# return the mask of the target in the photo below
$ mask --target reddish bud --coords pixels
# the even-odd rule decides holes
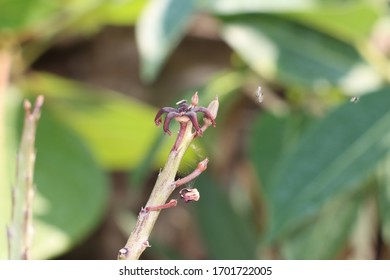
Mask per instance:
[[[32,107],[30,102],[27,100],[25,100],[24,103],[24,108],[27,114],[29,115],[31,110],[31,106]]]
[[[214,100],[210,102],[209,106],[208,104],[208,109],[213,117],[215,118],[213,119],[216,119],[219,107],[219,101],[217,95]]]
[[[36,100],[35,106],[36,110],[40,109],[42,106],[44,102],[44,97],[43,95],[39,95]]]
[[[195,92],[193,96],[192,97],[191,102],[192,106],[195,106],[193,107],[197,106],[199,101],[198,92]]]
[[[147,240],[143,242],[143,246],[146,248],[147,248],[152,246],[150,245],[148,240]]]
[[[204,159],[203,161],[199,162],[197,167],[200,172],[202,172],[206,170],[207,169],[207,165],[209,161],[208,158]]]
[[[217,95],[214,100],[209,103],[208,108],[207,108],[214,120],[216,119],[219,107],[219,101]],[[215,126],[215,121],[213,121],[208,118],[204,118],[204,123],[206,126],[206,128],[211,125]]]

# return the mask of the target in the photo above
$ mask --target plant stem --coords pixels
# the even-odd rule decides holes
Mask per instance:
[[[192,140],[198,136],[198,132],[192,133],[193,123],[188,116],[181,116],[174,119],[180,123],[180,129],[177,138],[166,163],[159,175],[149,199],[145,207],[141,209],[135,228],[132,232],[125,246],[119,250],[118,257],[119,260],[134,260],[138,259],[144,250],[148,247],[150,247],[148,239],[161,210],[176,206],[177,202],[174,199],[167,203],[166,202],[169,197],[176,188],[200,175],[207,167],[208,160],[207,158],[198,164],[197,168],[194,172],[182,179],[174,182],[180,163],[184,155]],[[201,129],[201,134],[211,125],[215,125],[215,119],[217,115],[219,104],[217,96],[209,105],[207,109],[203,108],[202,110],[203,114],[207,110],[207,115],[204,119],[204,124]],[[195,188],[190,194],[184,196],[186,202],[193,200],[196,201],[199,199],[199,194]],[[161,122],[161,114],[165,111],[161,110],[157,113],[155,121],[158,126]],[[198,100],[198,96],[196,92],[192,99],[192,106],[197,106]],[[208,117],[214,118],[209,121]],[[187,110],[192,110],[189,106]]]
[[[176,148],[171,150],[166,163],[162,171],[159,175],[145,208],[165,204],[167,200],[176,187],[173,183],[183,156],[194,137],[192,130],[192,126],[191,122],[187,122],[185,127],[181,125],[181,130],[178,137],[181,137],[181,141],[178,145],[175,143]],[[155,223],[160,213],[160,209],[156,211],[149,211],[145,214],[140,214],[134,230],[131,234],[124,248],[119,251],[118,259],[136,260],[149,245],[148,240]]]
[[[16,177],[15,185],[12,189],[12,214],[11,223],[8,229],[9,255],[9,259],[29,259],[33,232],[32,217],[33,200],[34,196],[33,176],[35,160],[36,155],[34,146],[36,129],[43,103],[43,96],[39,96],[33,109],[29,101],[24,101],[24,107],[26,112],[21,141],[18,154],[17,154]]]

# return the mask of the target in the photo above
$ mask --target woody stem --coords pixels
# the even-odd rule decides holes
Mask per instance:
[[[172,184],[178,171],[179,165],[185,152],[193,139],[192,128],[191,121],[181,125],[181,131],[179,134],[175,144],[168,157],[168,159],[163,169],[159,175],[149,199],[146,205],[145,209],[154,207],[164,205],[171,194],[176,188],[174,184]],[[134,260],[139,258],[143,251],[147,248],[148,240],[155,223],[161,211],[159,209],[156,211],[149,211],[146,216],[140,213],[135,227],[130,236],[125,246],[120,251],[119,249],[118,259],[129,260],[133,259]]]

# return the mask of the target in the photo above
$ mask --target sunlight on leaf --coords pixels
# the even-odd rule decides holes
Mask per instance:
[[[103,3],[95,8],[91,10],[86,12],[86,14],[78,18],[71,24],[69,28],[72,32],[81,33],[91,33],[99,31],[102,27],[107,25],[122,26],[130,26],[135,23],[144,7],[147,2],[146,0],[134,0],[130,1],[107,1]]]
[[[141,76],[144,81],[151,82],[155,79],[167,58],[180,41],[184,34],[189,23],[190,18],[194,12],[194,8],[196,0],[151,0],[143,12],[136,27],[136,31],[137,43],[141,58]]]
[[[202,4],[203,4],[205,9],[211,12],[218,14],[231,14],[263,12],[275,12],[297,10],[304,10],[312,8],[315,5],[316,1],[310,0],[277,0],[269,1],[247,0],[215,0],[213,1],[203,0]]]
[[[363,2],[359,1],[355,1],[354,3],[343,5],[336,4],[332,5],[324,5],[324,6],[302,12],[295,12],[286,14],[286,16],[297,21],[321,31],[341,40],[353,43],[357,40],[367,38],[374,24],[379,19],[379,11],[373,4],[367,1]]]
[[[27,1],[23,0],[0,0],[0,31],[7,30],[14,31],[18,31],[23,28],[30,27],[34,25],[47,19],[59,6],[58,1],[36,0],[31,0]]]
[[[38,221],[35,230],[36,234],[33,242],[32,255],[34,259],[46,259],[62,253],[86,237],[96,226],[103,216],[105,207],[107,202],[108,180],[80,139],[45,110],[39,123],[36,142],[37,158],[35,172],[35,180],[37,187],[38,197],[35,202],[35,214],[34,218]]]
[[[4,145],[0,146],[0,170],[0,178],[2,178],[0,182],[0,203],[1,207],[0,216],[0,259],[8,259],[8,246],[6,232],[6,228],[9,224],[11,216],[11,187],[15,180],[16,156],[17,144],[19,140],[17,140],[17,133],[15,129],[15,125],[17,117],[17,114],[22,103],[21,101],[20,94],[16,89],[13,88],[8,90],[7,94],[5,95],[3,107],[0,110],[4,110],[4,125],[4,135],[0,135],[0,137],[3,137]]]
[[[246,15],[240,16],[222,17],[223,26],[222,35],[227,42],[242,58],[248,65],[260,75],[272,80],[277,80],[285,84],[296,85],[303,85],[307,87],[313,87],[314,83],[326,80],[336,85],[357,65],[364,64],[354,48],[329,36],[314,31],[304,26],[281,20],[276,17],[261,15]]]
[[[76,131],[84,138],[101,164],[110,169],[122,169],[132,168],[138,164],[150,147],[160,131],[153,122],[156,110],[152,107],[139,101],[129,98],[107,90],[100,90],[75,82],[47,74],[36,73],[29,77],[25,85],[25,90],[46,95],[46,107]]]
[[[34,178],[34,182],[37,188],[34,204],[34,229],[33,244],[31,252],[33,259],[45,259],[54,257],[65,252],[88,235],[96,226],[102,217],[107,200],[107,179],[104,173],[97,165],[90,153],[75,134],[52,116],[48,111],[44,109],[37,129],[36,144],[37,155]],[[5,258],[5,235],[0,235],[1,258]],[[11,194],[2,196],[5,201],[2,206],[10,205]],[[8,189],[1,185],[2,190]],[[8,210],[1,213],[9,213]],[[17,126],[13,125],[13,130]],[[2,222],[4,217],[1,217]]]

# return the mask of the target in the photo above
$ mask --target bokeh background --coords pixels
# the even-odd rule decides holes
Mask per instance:
[[[21,128],[23,98],[34,100],[40,93],[46,98],[36,137],[37,160],[35,171],[37,194],[34,205],[35,233],[32,256],[36,259],[115,259],[133,227],[139,211],[145,204],[174,140],[153,124],[155,114],[162,106],[171,106],[199,91],[200,105],[205,106],[218,95],[220,102],[216,128],[210,128],[203,137],[194,142],[181,165],[179,177],[189,174],[204,157],[210,158],[208,170],[188,186],[198,188],[202,197],[199,202],[180,205],[162,212],[149,241],[152,246],[143,253],[144,259],[390,259],[390,86],[390,22],[388,1],[382,0],[275,0],[271,1],[249,0],[0,0],[0,90],[0,150],[0,259],[8,258],[5,225],[9,222],[11,201],[10,188],[14,181],[16,151]],[[259,103],[256,96],[258,85],[263,89],[264,101]],[[12,78],[7,86],[4,79],[8,74]],[[4,66],[11,61],[9,71]]]

